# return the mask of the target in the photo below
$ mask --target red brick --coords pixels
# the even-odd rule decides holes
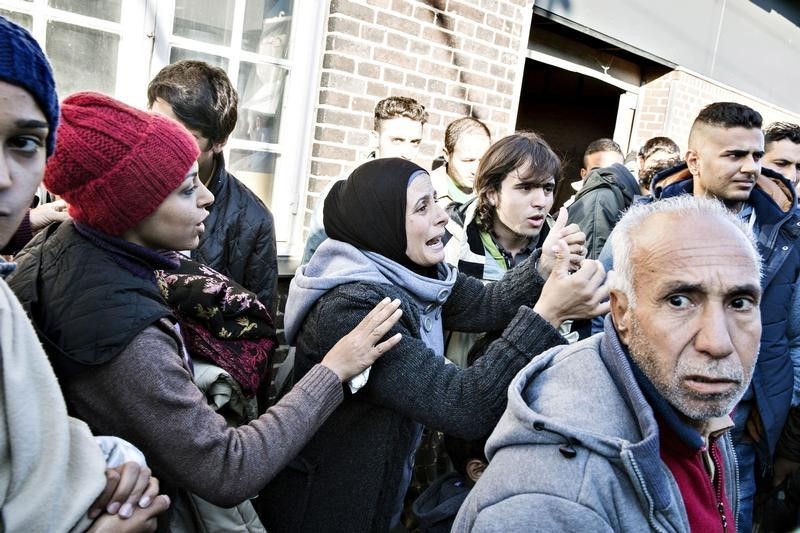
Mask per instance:
[[[361,34],[362,38],[376,43],[384,43],[387,32],[385,29],[368,26],[363,26]]]
[[[495,32],[492,31],[484,26],[477,26],[475,36],[479,39],[486,42],[492,43],[494,40]]]
[[[310,169],[310,173],[315,176],[338,177],[342,172],[342,166],[341,164],[312,160]],[[320,193],[327,188],[331,181],[311,178],[309,181],[309,192],[315,192]]]
[[[414,10],[413,18],[419,21],[427,23],[433,23],[436,16],[436,13],[430,9],[424,6],[417,6]]]
[[[391,5],[391,4],[390,0],[366,0],[368,5],[384,9],[390,9]]]
[[[397,13],[411,17],[413,14],[413,5],[407,0],[392,0],[392,10]]]
[[[342,93],[325,89],[321,89],[319,93],[319,101],[320,105],[327,105],[345,108],[349,108],[350,104],[350,99],[349,95]]]
[[[499,54],[498,50],[494,47],[485,45],[477,42],[473,40],[465,40],[464,50],[481,56],[487,59],[493,60],[497,58]]]
[[[518,20],[520,16],[519,10],[515,7],[511,5],[506,2],[500,3],[499,10],[500,14],[511,19]]]
[[[422,33],[422,37],[425,41],[450,47],[454,42],[454,37],[449,33],[438,27],[425,27]]]
[[[405,69],[413,70],[416,66],[416,58],[403,54],[397,53],[396,51],[384,48],[375,48],[372,55],[372,59],[378,62],[396,66]]]
[[[343,143],[345,139],[345,132],[342,130],[334,127],[316,126],[315,131],[315,140],[320,141],[338,143]]]
[[[471,38],[475,37],[476,28],[475,24],[469,21],[459,19],[456,24],[456,33],[463,36]]]
[[[419,35],[421,26],[418,22],[408,19],[381,12],[377,16],[377,24],[409,35]]]
[[[351,73],[355,72],[355,62],[353,59],[343,56],[338,51],[335,53],[326,53],[323,60],[323,68],[339,70]]]
[[[469,105],[462,102],[437,98],[435,101],[435,107],[441,111],[448,112],[455,114],[463,116],[468,115],[469,111]]]
[[[359,114],[339,110],[322,108],[317,110],[317,123],[324,124],[330,124],[341,127],[350,127],[357,128],[361,126],[361,118]]]
[[[451,32],[455,30],[455,21],[454,17],[449,14],[441,13],[436,14],[435,22],[436,26],[443,29]]]
[[[357,71],[359,75],[367,77],[376,79],[380,77],[380,66],[370,63],[360,63],[358,66]]]
[[[357,131],[349,131],[347,134],[347,145],[351,146],[368,147],[370,140],[370,136],[368,131],[362,129]]]
[[[447,85],[443,82],[438,80],[433,79],[429,79],[427,83],[427,90],[431,93],[446,94],[447,89]]]
[[[476,105],[472,105],[471,116],[483,121],[488,121],[490,118],[490,112],[488,108],[482,106]]]
[[[471,6],[464,2],[459,2],[452,0],[448,1],[448,11],[459,15],[475,22],[483,22],[485,14],[481,9]]]
[[[494,80],[488,76],[462,71],[459,77],[459,81],[469,86],[476,86],[490,89],[494,88],[495,84]]]
[[[361,58],[369,56],[370,46],[367,44],[353,38],[336,35],[329,35],[326,40],[327,50]]]
[[[357,36],[359,32],[360,23],[355,20],[338,15],[331,15],[328,19],[328,32],[342,33]]]
[[[474,58],[471,65],[471,69],[479,73],[488,74],[489,72],[489,63],[481,59]]]
[[[467,100],[471,103],[484,103],[486,100],[486,92],[482,90],[472,87],[467,90]]]
[[[491,120],[497,122],[505,124],[509,123],[510,119],[510,116],[508,112],[497,110],[493,110],[491,113]]]
[[[355,158],[355,150],[339,145],[331,145],[315,143],[312,149],[312,155],[315,157],[340,160],[351,160]]]
[[[362,94],[364,91],[365,81],[353,77],[352,75],[340,73],[335,71],[327,71],[322,74],[321,88],[327,87],[341,90],[349,93],[358,94]]]
[[[410,42],[409,48],[409,52],[415,54],[419,56],[426,56],[430,55],[431,51],[431,46],[423,41],[415,40]]]
[[[402,35],[394,33],[389,33],[387,36],[387,46],[399,52],[404,51],[408,48],[409,42],[408,38]]]
[[[444,63],[453,63],[454,53],[451,49],[442,47],[434,47],[431,55],[434,60]]]
[[[372,115],[374,111],[374,107],[375,101],[371,98],[358,96],[352,99],[351,110],[354,111],[363,112]]]
[[[405,86],[408,87],[421,90],[426,90],[426,79],[420,76],[412,74],[406,74],[405,81]]]
[[[420,59],[417,72],[424,75],[437,77],[438,78],[443,78],[447,80],[453,80],[457,79],[458,73],[457,69],[448,65],[444,65],[439,63],[434,63],[425,59]]]
[[[330,9],[330,14],[339,13],[367,22],[373,22],[375,19],[375,11],[369,7],[347,0],[331,0]]]
[[[494,63],[490,65],[489,72],[493,76],[499,78],[504,78],[506,74],[506,68],[502,65]]]
[[[498,80],[496,83],[496,88],[497,92],[508,95],[512,94],[514,89],[512,84],[505,81]]]
[[[380,98],[385,98],[388,94],[388,89],[384,83],[372,82],[368,82],[367,87],[366,94]]]
[[[503,48],[508,48],[511,40],[506,34],[499,32],[494,32],[494,43],[499,46]]]
[[[497,12],[499,7],[498,2],[497,0],[482,0],[481,3],[481,7],[486,11]]]
[[[388,83],[399,84],[403,83],[404,76],[403,72],[394,68],[384,67],[383,76],[383,80]]]
[[[447,92],[447,96],[458,99],[465,99],[467,90],[463,85],[457,84],[449,84]]]

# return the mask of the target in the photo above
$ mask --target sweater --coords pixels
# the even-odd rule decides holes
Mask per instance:
[[[400,299],[403,316],[388,334],[402,333],[402,341],[373,364],[367,385],[355,394],[350,394],[293,462],[270,483],[260,499],[261,515],[268,531],[385,531],[390,528],[398,493],[418,424],[466,439],[480,438],[491,430],[505,407],[505,389],[515,374],[537,353],[565,341],[556,330],[529,307],[539,296],[543,283],[533,264],[537,255],[508,273],[501,281],[485,286],[480,281],[458,274],[443,303],[431,302],[420,308],[415,297],[401,284],[374,280],[377,268],[353,247],[329,239],[319,248],[307,266],[299,268],[292,286],[303,286],[302,298],[314,298],[313,304],[295,302],[292,288],[287,305],[287,331],[296,331],[295,375],[302,375],[385,297]],[[471,368],[462,370],[448,363],[422,340],[420,329],[428,312],[441,314],[443,328],[470,331],[503,331],[499,338],[485,348],[484,354]],[[326,264],[336,265],[336,273],[328,271]],[[337,261],[350,256],[349,263]]]
[[[0,279],[0,530],[11,532],[49,531],[83,531],[92,524],[85,514],[105,486],[105,461],[100,449],[84,423],[68,416],[58,382],[25,312],[5,282]]]
[[[142,450],[163,486],[187,490],[216,505],[228,508],[255,495],[297,452],[342,399],[342,385],[333,371],[317,365],[276,405],[251,423],[233,429],[208,404],[193,380],[190,360],[185,355],[183,340],[174,325],[174,319],[157,291],[128,290],[133,275],[108,257],[108,253],[88,241],[64,224],[58,231],[41,233],[28,249],[14,279],[14,289],[27,296],[39,298],[34,320],[41,336],[49,339],[47,347],[50,358],[69,359],[56,332],[72,333],[72,343],[82,347],[78,355],[97,343],[90,332],[103,339],[115,339],[119,345],[103,345],[116,355],[90,367],[73,358],[73,372],[61,383],[72,413],[87,422],[95,433],[116,435],[129,441]],[[109,312],[100,305],[80,307],[84,312],[73,313],[85,295],[102,294],[114,305],[117,292],[124,295],[127,313],[112,315],[123,323],[107,324]],[[158,304],[166,308],[142,328],[136,310],[151,309]],[[105,329],[123,329],[126,323],[133,332],[130,342],[107,336]],[[75,265],[81,265],[83,276],[74,276]]]

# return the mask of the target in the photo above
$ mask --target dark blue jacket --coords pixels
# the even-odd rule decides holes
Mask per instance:
[[[800,272],[800,250],[797,245],[800,234],[800,213],[797,209],[797,198],[793,185],[781,175],[767,169],[762,169],[762,173],[748,200],[756,215],[755,230],[758,247],[763,263],[761,312],[762,328],[760,351],[751,384],[759,413],[765,429],[769,455],[773,453],[790,408],[793,389],[793,368],[787,329],[792,297]],[[684,163],[659,174],[653,180],[653,196],[658,199],[693,193],[693,181]]]

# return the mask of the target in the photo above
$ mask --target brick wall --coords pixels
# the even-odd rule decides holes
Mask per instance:
[[[413,97],[425,105],[430,114],[418,162],[426,166],[439,155],[445,127],[452,120],[467,115],[485,121],[494,135],[505,134],[513,130],[532,5],[532,0],[331,0],[326,30],[304,226],[308,227],[309,218],[320,194],[332,180],[347,173],[369,153],[368,133],[373,127],[373,107],[381,99],[394,94]]]
[[[682,70],[674,70],[644,85],[640,98],[631,146],[639,146],[651,137],[665,135],[673,139],[685,151],[691,124],[701,109],[707,104],[718,101],[733,101],[748,105],[762,114],[765,125],[778,120],[800,123],[800,116],[715,83],[707,79]]]

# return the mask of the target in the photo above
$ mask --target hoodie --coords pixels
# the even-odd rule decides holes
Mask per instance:
[[[517,375],[510,385],[508,407],[487,443],[486,452],[490,464],[469,494],[455,521],[453,532],[516,531],[690,531],[689,522],[678,485],[660,456],[659,427],[653,409],[647,401],[608,318],[605,332],[567,347],[557,347],[536,358]],[[734,506],[730,511],[734,517],[738,499],[733,452],[729,437],[727,433],[718,440],[726,492]]]

